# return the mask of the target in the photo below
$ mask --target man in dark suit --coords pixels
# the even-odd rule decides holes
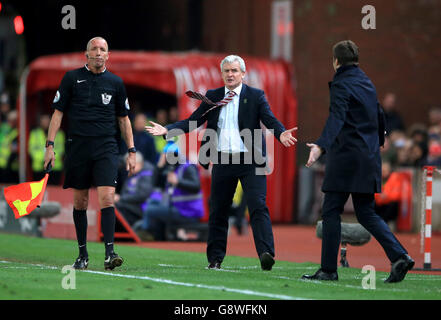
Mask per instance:
[[[189,118],[177,122],[164,127],[151,121],[152,127],[147,126],[146,130],[154,135],[167,135],[167,138],[193,130],[207,122],[205,133],[199,153],[199,162],[206,170],[213,162],[211,188],[209,224],[209,234],[207,244],[207,257],[209,264],[208,269],[220,269],[226,253],[226,249],[228,229],[228,215],[236,187],[239,179],[243,188],[250,214],[250,222],[252,229],[257,253],[263,270],[271,270],[274,263],[274,243],[269,211],[266,205],[266,177],[260,169],[265,166],[266,147],[260,124],[260,120],[269,129],[274,131],[275,137],[286,147],[294,145],[297,140],[290,133],[298,128],[286,130],[273,114],[262,90],[250,87],[243,83],[246,70],[244,60],[238,56],[232,55],[226,57],[221,63],[221,72],[225,86],[212,90],[207,91],[205,99]],[[219,102],[220,105],[213,107],[210,101]]]
[[[398,282],[403,280],[406,274],[414,265],[414,261],[408,256],[407,252],[392,233],[387,225],[375,212],[374,193],[381,193],[381,168],[380,147],[384,142],[384,115],[377,99],[376,89],[368,77],[358,66],[358,48],[352,41],[348,40],[337,43],[333,48],[333,64],[336,71],[333,81],[329,83],[330,93],[330,113],[321,136],[316,142],[307,144],[310,148],[310,154],[306,166],[310,167],[324,152],[327,156],[325,176],[322,188],[325,195],[322,213],[323,219],[323,227],[321,267],[314,275],[304,275],[302,279],[317,280],[338,280],[337,267],[337,258],[341,235],[341,222],[340,215],[349,196],[351,195],[358,221],[380,242],[392,264],[392,272],[385,282]]]

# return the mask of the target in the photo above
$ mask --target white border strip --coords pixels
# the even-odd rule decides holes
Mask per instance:
[[[287,300],[310,300],[306,298],[275,294],[268,293],[249,290],[238,289],[221,286],[215,286],[182,282],[171,280],[159,278],[154,278],[146,276],[138,276],[126,274],[122,274],[105,272],[88,270],[84,270],[80,272],[82,272],[101,275],[114,277],[118,277],[122,278],[144,280],[151,281],[159,283],[189,287],[201,288],[205,289],[228,292],[241,293],[239,294],[258,296],[270,298],[274,299]],[[54,266],[47,266],[39,264],[31,264],[19,262],[5,261],[0,260],[0,263],[12,263],[25,265],[43,268],[44,269],[59,270],[59,268]]]
[[[309,300],[305,298],[284,295],[274,294],[248,290],[229,288],[222,286],[215,286],[200,284],[188,283],[165,279],[159,278],[154,278],[146,276],[138,276],[122,274],[114,273],[110,273],[98,271],[85,270],[84,272],[95,274],[132,279],[145,280],[161,283],[180,286],[200,288],[212,290],[239,293],[247,295],[261,296],[275,299],[288,300]]]

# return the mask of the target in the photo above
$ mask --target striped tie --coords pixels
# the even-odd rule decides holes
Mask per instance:
[[[202,116],[202,117],[215,108],[224,106],[231,102],[233,98],[236,94],[234,91],[229,91],[226,97],[222,100],[216,103],[211,101],[210,99],[203,95],[199,93],[191,91],[187,91],[185,94],[191,98],[200,100],[208,104],[209,105],[213,106],[205,112]]]

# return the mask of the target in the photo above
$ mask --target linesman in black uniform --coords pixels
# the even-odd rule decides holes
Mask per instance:
[[[101,224],[104,237],[105,251],[105,259],[104,266],[106,270],[112,270],[123,263],[123,259],[115,253],[113,247],[115,227],[114,196],[117,180],[118,158],[118,146],[117,142],[118,126],[127,145],[129,153],[126,165],[129,175],[133,174],[136,161],[136,151],[134,144],[131,124],[128,115],[129,105],[124,85],[122,79],[106,70],[106,62],[109,58],[108,45],[105,39],[96,36],[88,42],[85,54],[87,62],[84,67],[70,71],[65,74],[57,91],[52,105],[54,112],[51,119],[46,146],[44,165],[45,169],[49,163],[53,164],[56,156],[53,149],[56,134],[60,127],[64,112],[68,117],[68,131],[65,162],[65,179],[63,188],[73,188],[74,192],[73,211],[73,217],[80,254],[73,265],[74,269],[85,269],[88,265],[88,254],[86,246],[87,232],[87,217],[86,212],[88,205],[89,189],[92,185],[96,186],[102,215]]]

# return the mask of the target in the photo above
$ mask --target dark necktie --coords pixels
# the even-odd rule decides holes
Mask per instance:
[[[200,93],[191,91],[187,91],[185,94],[191,98],[195,99],[200,100],[212,106],[212,107],[205,112],[202,116],[202,117],[212,110],[218,107],[222,107],[226,105],[230,102],[231,102],[233,98],[236,94],[234,91],[229,91],[225,98],[222,100],[217,102],[213,102],[208,98]]]

